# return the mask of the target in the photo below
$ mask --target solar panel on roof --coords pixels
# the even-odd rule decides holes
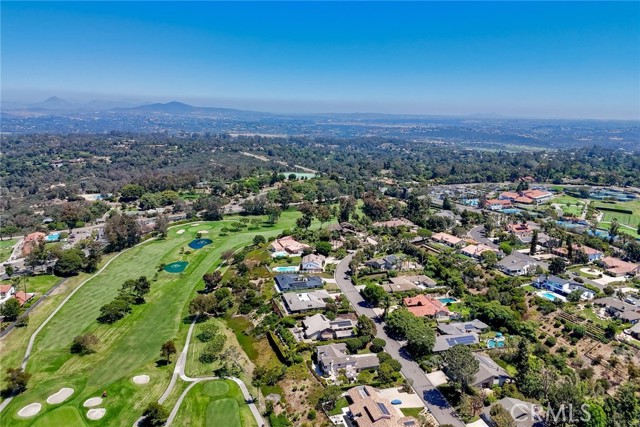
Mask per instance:
[[[385,415],[390,415],[390,413],[386,406],[382,403],[380,402],[376,402],[378,407],[379,407],[380,411]]]

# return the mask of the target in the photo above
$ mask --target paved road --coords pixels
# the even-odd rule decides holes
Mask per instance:
[[[340,262],[336,268],[335,273],[336,283],[360,316],[364,315],[375,320],[377,327],[376,337],[386,340],[385,351],[402,364],[402,374],[413,381],[412,387],[424,402],[439,424],[450,424],[456,427],[464,427],[464,423],[457,418],[454,411],[437,388],[428,380],[421,368],[402,351],[400,343],[388,336],[384,330],[384,323],[378,320],[373,310],[367,306],[365,301],[353,285],[347,273],[352,255],[349,255]]]

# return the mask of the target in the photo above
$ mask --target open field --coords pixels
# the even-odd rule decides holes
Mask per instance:
[[[245,402],[239,387],[231,380],[215,380],[213,381],[204,381],[197,384],[188,392],[172,425],[178,427],[216,427],[220,426],[229,427],[250,427],[258,425]]]
[[[217,266],[222,252],[249,244],[256,234],[275,237],[282,229],[293,227],[298,213],[285,211],[277,225],[256,230],[242,230],[219,238],[219,232],[231,219],[219,222],[199,222],[197,226],[183,224],[172,228],[167,239],[146,242],[121,254],[100,274],[83,286],[39,333],[27,370],[32,374],[29,390],[14,399],[0,415],[0,424],[20,426],[57,426],[59,417],[77,418],[73,410],[79,411],[78,422],[72,420],[69,425],[88,426],[82,402],[88,398],[98,396],[106,389],[108,396],[102,405],[108,411],[99,425],[130,426],[138,418],[146,405],[158,398],[167,385],[173,366],[156,366],[161,344],[168,339],[175,339],[179,347],[184,341],[188,327],[184,320],[187,315],[187,303],[203,285],[201,276]],[[12,332],[2,342],[3,366],[18,366],[30,335],[69,291],[78,286],[89,275],[82,275],[67,280],[59,295],[54,295],[33,313],[28,327]],[[146,296],[147,303],[133,307],[133,311],[124,318],[112,325],[102,325],[96,322],[100,307],[111,301],[124,281],[142,275],[152,279],[151,292]],[[87,332],[95,334],[100,340],[96,353],[85,356],[70,355],[69,348],[74,337]],[[199,230],[207,230],[214,243],[196,251],[190,251],[187,245]],[[71,387],[76,390],[69,399],[60,405],[49,405],[45,403],[47,397],[62,387]],[[176,274],[158,271],[158,266],[177,260],[189,261],[189,265],[184,273]],[[43,403],[43,409],[35,418],[21,419],[16,414],[19,409],[33,402]],[[152,380],[147,385],[135,385],[130,378],[140,374],[149,374]],[[176,234],[179,229],[187,230],[182,234]]]
[[[4,262],[7,261],[13,250],[13,246],[17,243],[17,239],[9,239],[7,240],[0,240],[0,262]]]
[[[593,204],[596,209],[600,207],[625,210],[631,211],[631,213],[617,212],[601,210],[603,216],[600,223],[597,225],[601,228],[608,230],[611,222],[615,217],[620,225],[619,232],[628,234],[635,238],[640,237],[637,232],[638,227],[640,224],[640,201],[634,201],[630,202],[623,202],[609,203],[597,202]]]

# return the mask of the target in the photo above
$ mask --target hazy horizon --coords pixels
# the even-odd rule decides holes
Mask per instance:
[[[84,104],[96,99],[137,104],[177,101],[193,105],[282,113],[366,113],[459,116],[486,115],[527,118],[639,120],[640,112],[640,3],[617,3],[203,3],[144,2],[130,3],[2,2],[2,102],[36,103],[52,96]]]

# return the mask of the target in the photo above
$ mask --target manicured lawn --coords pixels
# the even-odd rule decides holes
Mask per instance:
[[[600,207],[629,210],[633,213],[631,214],[601,210],[603,216],[601,221],[598,226],[608,230],[611,222],[616,217],[620,225],[619,232],[628,234],[636,238],[640,237],[637,232],[638,225],[640,224],[640,201],[633,201],[631,202],[603,203],[599,202],[594,203],[594,207]]]
[[[349,404],[346,397],[341,397],[340,399],[336,401],[335,407],[332,411],[328,411],[329,415],[338,415],[342,413],[342,409],[347,407],[350,405]]]
[[[217,232],[228,221],[208,223],[202,221],[199,226],[191,228],[186,224],[172,228],[166,240],[147,242],[123,253],[102,272],[80,289],[42,330],[38,337],[27,369],[32,375],[30,389],[16,398],[0,415],[0,425],[27,426],[39,422],[46,426],[61,425],[45,421],[53,408],[45,407],[39,416],[26,420],[18,419],[15,414],[21,407],[34,401],[42,402],[61,387],[72,386],[76,391],[70,399],[60,406],[80,408],[83,401],[106,390],[109,396],[103,405],[107,410],[107,415],[100,421],[100,425],[131,425],[149,402],[156,400],[167,385],[173,366],[156,367],[161,344],[168,339],[176,339],[179,351],[189,325],[184,320],[188,313],[188,303],[198,289],[203,287],[202,276],[219,262],[220,254],[224,251],[241,247],[249,243],[258,232],[266,237],[278,235],[282,229],[293,227],[298,212],[285,212],[277,226],[254,231],[243,230],[223,238],[217,237]],[[146,304],[133,307],[133,312],[113,325],[100,325],[96,321],[101,306],[111,301],[124,281],[142,275],[154,280]],[[39,313],[40,306],[31,316],[29,327],[11,333],[5,339],[1,357],[5,366],[18,366],[30,335],[46,316]],[[96,353],[86,356],[70,355],[69,347],[74,337],[87,331],[95,334],[100,340]],[[195,237],[195,231],[207,228],[215,243],[189,254],[179,252]],[[183,259],[190,263],[184,273],[176,274],[157,272],[157,265]],[[151,383],[143,386],[132,384],[131,377],[140,374],[151,375]],[[68,290],[78,285],[87,275],[67,280],[61,293],[68,296]],[[55,305],[47,304],[42,313],[50,313]],[[187,229],[181,236],[175,232],[180,229]],[[56,296],[51,298],[58,303],[63,298]]]
[[[417,407],[419,408],[400,408],[401,412],[406,416],[411,416],[417,418],[420,413],[425,409],[421,407]]]
[[[215,381],[207,381],[196,384],[188,393],[182,404],[172,425],[184,427],[188,426],[225,427],[247,427],[256,426],[256,422],[252,415],[248,406],[245,402],[239,387],[231,380],[217,380]]]
[[[0,240],[0,262],[3,262],[7,261],[13,250],[13,246],[17,243],[17,239],[9,239],[7,240]]]
[[[64,406],[55,409],[49,412],[44,416],[38,419],[33,425],[34,427],[59,426],[79,426],[86,425],[85,421],[76,408],[68,406]]]

